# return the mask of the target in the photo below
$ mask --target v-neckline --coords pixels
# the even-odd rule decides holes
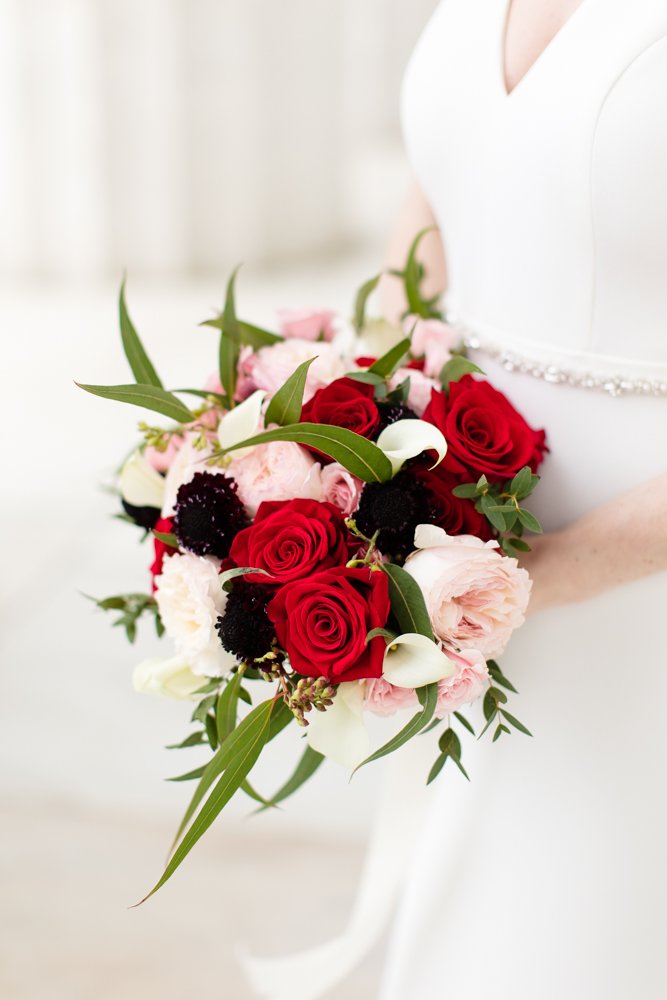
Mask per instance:
[[[582,0],[577,7],[573,10],[553,36],[541,50],[512,88],[508,90],[506,72],[507,34],[512,7],[514,0],[506,0],[502,22],[500,45],[499,73],[502,92],[505,99],[509,101],[518,90],[523,90],[526,79],[533,76],[535,72],[539,70],[543,62],[547,61],[552,52],[572,28],[572,24],[590,0]]]

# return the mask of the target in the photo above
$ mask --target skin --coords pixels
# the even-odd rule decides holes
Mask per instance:
[[[520,560],[534,579],[529,610],[531,614],[553,607],[587,600],[616,587],[667,569],[667,474],[663,474],[588,512],[564,529],[531,539],[532,550]],[[578,0],[512,0],[507,19],[505,43],[505,81],[508,92],[518,85],[545,47],[582,2]],[[425,290],[429,295],[443,293],[447,283],[445,255],[433,212],[417,181],[413,180],[399,212],[388,243],[384,267],[401,267],[414,236],[421,229],[431,226],[435,229],[421,243],[420,256],[429,274]],[[400,281],[386,274],[379,285],[383,314],[393,322],[397,322],[406,306]]]

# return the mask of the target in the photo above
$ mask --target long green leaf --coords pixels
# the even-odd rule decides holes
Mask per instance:
[[[221,383],[227,397],[229,407],[233,406],[236,387],[238,361],[240,350],[240,334],[235,306],[235,281],[240,265],[235,268],[227,284],[222,327],[219,345],[219,373]]]
[[[357,333],[360,333],[365,324],[366,308],[369,297],[375,291],[382,276],[382,272],[367,281],[359,288],[355,296],[354,313],[354,325]]]
[[[218,698],[216,708],[216,726],[219,744],[222,744],[233,731],[236,726],[239,692],[243,677],[242,671],[238,671],[227,684]]]
[[[410,719],[408,723],[391,739],[356,767],[353,774],[362,767],[395,751],[423,730],[431,722],[437,704],[438,690],[437,682],[418,689],[417,693],[423,709]]]
[[[423,594],[417,582],[402,568],[394,564],[387,563],[380,566],[389,578],[389,594],[392,611],[398,622],[402,632],[422,634],[433,640],[433,633]]]
[[[273,423],[283,426],[297,423],[300,419],[307,376],[310,366],[317,358],[313,357],[300,364],[273,396],[265,414],[265,422],[267,426]]]
[[[143,384],[128,384],[107,386],[86,384],[75,382],[78,386],[88,392],[101,397],[127,403],[160,413],[180,423],[188,423],[195,419],[194,414],[173,394],[156,386]]]
[[[293,794],[316,772],[324,760],[324,756],[307,745],[304,752],[291,776],[271,798],[269,803],[258,811],[263,811],[270,805],[275,805]]]
[[[173,851],[175,847],[199,805],[219,774],[223,772],[235,750],[236,746],[244,731],[244,727],[248,726],[257,715],[263,706],[259,705],[251,711],[233,732],[222,742],[220,747],[208,763],[183,817],[174,838],[171,849]],[[268,743],[293,719],[293,715],[281,700],[272,711],[270,729]]]
[[[421,296],[421,282],[423,278],[423,269],[417,258],[417,251],[420,244],[425,235],[436,228],[432,226],[423,229],[417,233],[410,247],[406,262],[405,270],[403,274],[406,297],[410,313],[424,317],[437,315],[427,302]]]
[[[259,757],[269,735],[271,715],[275,702],[268,700],[260,705],[239,727],[236,731],[238,735],[234,750],[231,754],[226,768],[174,853],[166,867],[164,873],[142,902],[149,898],[172,876],[197,842],[210,826],[244,781]]]
[[[292,441],[315,448],[337,461],[364,482],[383,482],[392,478],[392,468],[389,459],[374,443],[346,428],[314,423],[296,423],[264,432],[238,443],[226,451],[274,441]]]
[[[280,342],[285,339],[280,335],[244,321],[237,319],[235,333],[240,344],[251,346],[255,350]],[[202,322],[199,326],[207,326],[220,330],[224,330],[224,317],[222,315],[213,319]],[[234,336],[234,332],[229,335]]]
[[[137,383],[151,385],[162,389],[162,383],[155,370],[145,350],[137,332],[130,318],[125,301],[125,278],[121,285],[119,297],[119,319],[122,342],[124,351]]]
[[[459,381],[464,375],[476,373],[484,375],[483,370],[477,365],[464,356],[455,354],[443,365],[439,377],[444,389],[447,390],[452,382]]]
[[[372,373],[387,378],[394,373],[410,350],[411,342],[410,338],[405,338],[394,346],[375,362],[368,370]]]

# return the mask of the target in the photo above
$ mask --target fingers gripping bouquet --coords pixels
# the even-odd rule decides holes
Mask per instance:
[[[169,426],[140,424],[144,439],[120,471],[118,486],[125,518],[153,536],[152,593],[120,595],[96,602],[104,609],[117,611],[131,641],[141,614],[154,615],[157,630],[172,642],[173,655],[137,666],[135,687],[196,701],[192,720],[198,726],[179,746],[209,744],[213,754],[207,765],[181,777],[198,781],[158,888],[167,880],[238,789],[265,807],[284,799],[312,775],[326,756],[354,769],[386,755],[427,729],[440,728],[436,758],[427,780],[432,780],[450,759],[462,772],[460,731],[475,731],[461,709],[480,699],[494,740],[513,729],[529,732],[507,709],[507,690],[514,690],[496,662],[514,630],[523,622],[531,581],[514,556],[528,548],[522,533],[541,529],[523,503],[538,482],[536,471],[546,451],[544,431],[534,430],[464,355],[455,332],[422,293],[416,239],[402,273],[410,309],[402,330],[365,319],[366,304],[379,279],[368,281],[357,294],[353,326],[328,313],[282,312],[278,334],[238,319],[235,304],[235,275],[229,282],[223,314],[205,324],[220,330],[219,371],[201,389],[165,390],[131,323],[121,289],[120,320],[123,345],[137,383],[120,386],[81,386],[96,395],[138,405],[169,418]],[[288,725],[302,727],[308,739],[294,773],[270,800],[259,794],[248,781],[254,764],[277,734]],[[407,708],[411,716],[386,744],[373,750],[365,724],[369,713],[386,716]],[[387,348],[373,347],[382,334]]]

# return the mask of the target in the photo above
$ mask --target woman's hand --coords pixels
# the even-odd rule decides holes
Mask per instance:
[[[663,475],[593,509],[563,530],[528,539],[532,550],[519,560],[533,578],[533,589],[527,613],[532,614],[550,607],[586,600],[615,587],[655,573],[667,571],[667,475]]]

